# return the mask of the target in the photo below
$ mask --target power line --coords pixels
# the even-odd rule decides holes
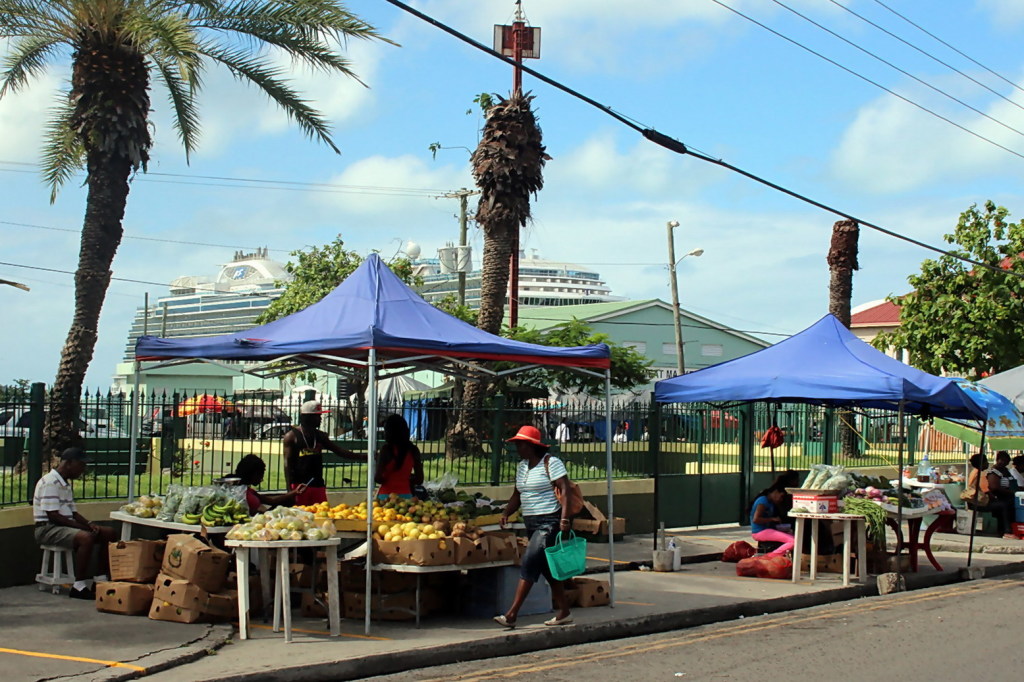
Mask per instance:
[[[869,78],[860,73],[789,37],[746,14],[718,0],[710,1],[758,26],[784,40],[808,52],[854,76],[935,117],[946,122],[975,137],[1024,160],[1024,155],[968,128],[930,109],[923,105],[900,94],[876,81]]]
[[[873,0],[879,5],[935,40],[981,68],[1004,81],[1016,89],[1024,92],[1024,88],[1022,88],[1016,83],[976,60],[911,20],[886,4],[880,0]]]
[[[650,141],[678,154],[690,156],[740,174],[758,183],[776,190],[803,202],[893,237],[943,255],[1006,275],[1024,278],[1022,275],[948,251],[898,233],[852,215],[777,184],[726,162],[703,153],[697,153],[678,140],[651,128],[645,128],[632,122],[620,113],[524,64],[515,61],[498,53],[466,35],[413,8],[398,0],[385,0],[391,4],[434,26],[467,44],[531,75],[559,90],[596,108],[638,133]],[[732,11],[736,11],[715,0],[711,0]],[[1006,150],[1020,157],[1024,156],[1010,150]],[[954,125],[962,127],[950,121]]]
[[[771,0],[776,4],[818,28],[877,60],[930,89],[936,92],[1005,128],[1024,137],[1023,132],[997,119],[968,103],[914,75],[830,29],[782,2],[781,0]]]
[[[946,62],[920,47],[899,36],[846,6],[837,0],[829,0],[835,5],[900,42],[946,67],[1016,107],[1024,111],[1024,107],[986,84],[981,82],[965,72]]]

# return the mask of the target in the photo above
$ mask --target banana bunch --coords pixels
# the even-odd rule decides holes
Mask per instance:
[[[186,514],[182,516],[182,523],[193,525],[216,526],[231,526],[239,523],[243,523],[249,520],[248,510],[243,503],[236,500],[231,500],[221,503],[212,503],[205,506],[200,514]]]

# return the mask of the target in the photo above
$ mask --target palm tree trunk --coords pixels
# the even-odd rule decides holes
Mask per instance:
[[[845,220],[834,223],[830,248],[827,259],[830,269],[829,312],[838,318],[845,327],[849,328],[851,323],[851,309],[853,278],[853,271],[859,269],[858,254],[859,225],[855,221]],[[860,457],[860,439],[854,427],[855,416],[848,410],[837,410],[835,414],[838,421],[838,432],[843,455],[849,457]]]
[[[74,315],[62,352],[58,372],[51,390],[50,405],[44,429],[44,452],[51,458],[57,457],[63,449],[81,441],[76,425],[85,375],[91,361],[98,335],[98,322],[112,274],[111,267],[123,233],[123,221],[131,172],[146,163],[151,142],[147,121],[149,109],[149,74],[141,56],[129,46],[107,44],[98,36],[86,36],[73,58],[72,97],[76,102],[71,124],[86,149],[87,196],[77,272]]]

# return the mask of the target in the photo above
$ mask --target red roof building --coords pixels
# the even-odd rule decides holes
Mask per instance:
[[[851,310],[851,321],[850,330],[859,338],[870,343],[878,334],[896,329],[900,324],[900,306],[885,300],[880,300],[860,305]],[[885,350],[887,354],[906,363],[905,353],[890,348]]]

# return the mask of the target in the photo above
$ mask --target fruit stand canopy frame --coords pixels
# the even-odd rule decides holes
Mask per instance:
[[[246,361],[249,366],[226,365],[237,371],[267,377],[309,368],[344,374],[365,369],[369,377],[370,404],[376,404],[378,381],[384,369],[389,377],[425,368],[456,376],[505,376],[540,366],[561,366],[605,379],[605,420],[610,431],[610,348],[604,343],[578,347],[551,347],[510,340],[487,333],[432,306],[400,280],[375,253],[370,255],[351,275],[322,300],[292,315],[239,333],[203,338],[162,338],[142,335],[136,342],[135,389],[132,400],[137,400],[141,361],[157,361],[153,368],[195,362]],[[372,508],[374,484],[373,459],[377,438],[377,410],[369,410],[367,505]],[[612,452],[610,440],[606,442],[607,503],[609,517],[613,517]],[[609,570],[611,598],[614,604],[614,540],[609,535]],[[367,568],[365,632],[370,632],[371,571]],[[491,360],[520,365],[499,371],[481,364]],[[133,404],[133,433],[139,432],[138,413]],[[372,515],[368,515],[367,544],[372,542]],[[132,438],[131,467],[134,472],[136,438]],[[129,479],[129,498],[134,493],[133,477]]]

